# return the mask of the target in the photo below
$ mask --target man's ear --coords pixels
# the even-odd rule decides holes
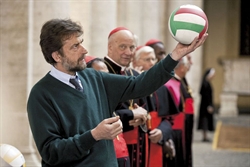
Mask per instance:
[[[52,56],[53,58],[57,63],[61,61],[61,55],[57,52],[59,51],[56,51],[52,53]]]
[[[112,44],[108,43],[108,51],[111,52],[112,50]]]
[[[113,38],[114,37],[110,37],[110,39],[108,41],[108,51],[112,53],[112,51],[114,48],[115,43],[116,43]]]

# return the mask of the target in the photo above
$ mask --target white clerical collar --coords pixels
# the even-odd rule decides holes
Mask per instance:
[[[181,81],[181,77],[179,77],[175,72],[175,78],[176,78]]]
[[[115,64],[120,67],[121,67],[121,71],[125,71],[126,67],[124,66],[122,66],[117,63],[108,56],[105,57],[107,58]]]

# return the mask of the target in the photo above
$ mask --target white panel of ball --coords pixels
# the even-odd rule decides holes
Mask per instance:
[[[201,17],[197,15],[186,13],[184,14],[179,14],[174,16],[174,20],[177,21],[179,21],[191,23],[202,25],[204,26],[206,24],[206,20],[205,20]]]
[[[194,39],[196,37],[200,34],[194,31],[179,29],[181,30],[177,30],[175,37],[178,41],[182,41],[183,44],[190,44]]]
[[[7,163],[10,166],[14,167],[18,167],[25,166],[25,160],[22,154],[18,149],[13,146],[6,144],[0,144],[0,151],[1,161],[1,165],[5,164],[5,167]]]

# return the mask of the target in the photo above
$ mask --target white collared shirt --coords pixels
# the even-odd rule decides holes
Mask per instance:
[[[65,73],[58,70],[53,66],[52,67],[50,72],[50,76],[51,75],[55,78],[64,83],[72,87],[73,88],[75,88],[75,86],[68,81],[72,78],[77,78],[75,77],[79,75],[76,73],[76,76],[73,76]],[[80,85],[82,86],[81,82]]]

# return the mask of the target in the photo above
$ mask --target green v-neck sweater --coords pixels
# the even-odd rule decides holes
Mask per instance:
[[[112,113],[119,102],[146,96],[153,92],[159,87],[168,81],[172,76],[173,69],[178,63],[168,56],[149,70],[136,77],[130,77],[99,72],[92,69],[85,69],[78,74],[83,86],[84,92],[76,90],[53,77],[48,73],[39,81],[35,84],[30,93],[28,100],[27,108],[29,121],[35,142],[42,159],[42,167],[48,167],[54,166],[57,167],[114,167],[118,166],[112,140],[102,140],[96,141],[93,137],[90,131],[98,125],[103,120],[112,116]]]

